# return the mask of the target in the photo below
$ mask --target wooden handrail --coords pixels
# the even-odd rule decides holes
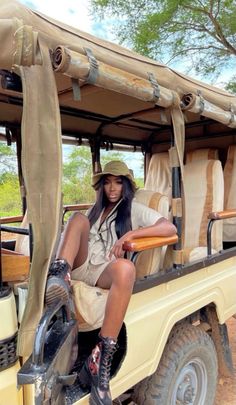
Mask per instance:
[[[86,210],[92,207],[93,204],[91,203],[85,203],[83,204],[66,205],[63,206],[63,212],[65,213],[69,211],[75,211]]]
[[[23,215],[18,215],[18,216],[2,217],[0,217],[0,224],[5,224],[18,222],[22,222],[23,218]]]
[[[93,204],[91,203],[83,203],[85,204],[81,204],[65,205],[64,204],[63,209],[64,215],[66,212],[73,211],[87,210],[92,207]],[[22,222],[24,216],[22,215],[16,215],[18,216],[0,217],[0,224],[8,224],[18,222]]]
[[[236,217],[236,209],[232,209],[228,210],[215,212],[211,212],[208,216],[208,219],[215,220],[219,220],[231,218]]]
[[[178,242],[178,236],[176,235],[171,235],[173,236],[164,237],[160,236],[154,237],[139,238],[130,240],[126,240],[123,244],[123,250],[127,251],[136,252],[137,252],[153,248],[174,244]]]

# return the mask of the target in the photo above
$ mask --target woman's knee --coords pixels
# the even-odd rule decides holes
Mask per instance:
[[[125,284],[130,283],[134,283],[136,274],[136,272],[134,264],[129,260],[121,258],[122,259],[116,259],[113,263],[114,268],[112,273],[117,280]]]
[[[70,225],[70,226],[74,226],[89,230],[90,226],[90,225],[87,215],[86,217],[83,213],[77,212],[76,212],[72,214],[69,219],[68,222]]]

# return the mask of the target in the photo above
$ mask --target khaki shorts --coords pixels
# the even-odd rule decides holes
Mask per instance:
[[[75,280],[82,281],[91,286],[96,286],[98,279],[109,263],[110,262],[103,263],[99,265],[96,266],[89,263],[89,259],[87,258],[85,262],[80,266],[79,267],[72,270],[72,280]]]

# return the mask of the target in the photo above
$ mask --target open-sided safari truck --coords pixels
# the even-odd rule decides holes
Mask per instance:
[[[151,238],[124,242],[124,249],[135,253],[137,277],[131,300],[119,338],[119,349],[114,359],[111,389],[115,403],[128,403],[132,400],[139,405],[172,405],[176,404],[209,405],[214,403],[218,372],[229,374],[232,370],[231,354],[228,339],[226,322],[236,311],[236,145],[235,138],[236,116],[236,99],[233,95],[182,75],[159,63],[60,23],[9,0],[0,0],[1,71],[0,104],[0,121],[2,137],[17,143],[19,174],[24,212],[27,205],[27,223],[10,229],[17,232],[16,243],[2,242],[1,257],[0,314],[0,405],[88,404],[89,392],[82,389],[76,377],[78,370],[93,346],[94,337],[100,325],[107,292],[78,283],[74,286],[76,315],[72,314],[67,302],[62,302],[52,308],[45,308],[44,296],[48,267],[54,256],[61,230],[62,216],[61,181],[61,145],[64,139],[79,144],[90,144],[94,173],[100,169],[100,148],[124,148],[131,151],[142,150],[145,164],[145,187],[135,195],[138,200],[160,211],[174,222],[178,230],[178,238]],[[22,237],[30,239],[30,249],[22,250]],[[23,311],[21,297],[26,291],[29,294]],[[8,230],[10,219],[2,219],[2,229]],[[87,311],[91,304],[98,310]]]

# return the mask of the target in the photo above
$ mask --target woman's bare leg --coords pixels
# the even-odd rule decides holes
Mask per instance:
[[[104,288],[110,288],[105,311],[105,315],[98,342],[91,354],[86,361],[79,374],[80,383],[91,386],[91,403],[96,404],[101,404],[112,405],[111,393],[109,387],[112,359],[117,348],[117,338],[122,325],[123,321],[132,292],[135,276],[135,269],[134,265],[131,261],[124,259],[118,259],[108,265],[104,271],[98,279],[97,286]]]
[[[69,220],[67,224],[57,253],[56,260],[53,261],[50,266],[47,282],[45,298],[46,304],[49,306],[55,303],[56,300],[63,299],[69,300],[70,296],[70,292],[71,270],[76,267],[78,267],[85,262],[88,254],[88,238],[90,226],[87,217],[80,213],[75,213]]]
[[[89,234],[90,226],[88,218],[84,215],[78,212],[72,215],[68,221],[63,234],[59,247],[57,254],[57,259],[65,259],[68,263],[70,265],[71,269],[76,268],[83,264],[87,258],[88,252],[88,238]]]
[[[108,337],[116,339],[120,331],[131,296],[135,279],[135,267],[133,263],[126,259],[118,259],[109,264],[99,278],[96,285],[102,288],[109,289],[109,293],[106,306],[103,324],[100,332],[103,337]]]

